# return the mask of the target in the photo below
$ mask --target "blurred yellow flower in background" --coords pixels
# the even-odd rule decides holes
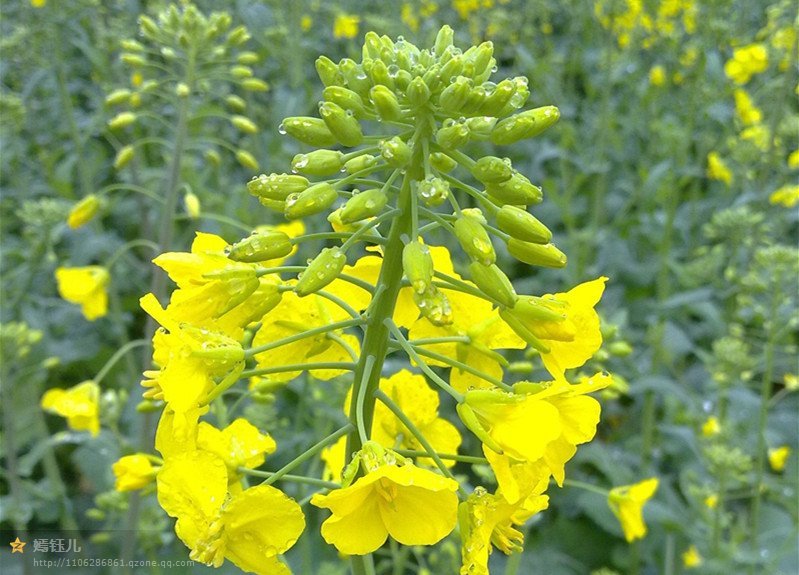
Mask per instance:
[[[100,207],[100,202],[98,197],[94,194],[90,194],[77,203],[71,210],[68,215],[67,222],[68,226],[72,229],[76,229],[81,227],[93,219]]]
[[[715,416],[711,416],[703,423],[702,428],[702,435],[705,437],[711,437],[719,434],[721,430],[720,424],[718,420]]]
[[[138,453],[133,455],[123,456],[112,465],[112,470],[115,477],[115,490],[120,492],[137,490],[146,486],[155,480],[156,470],[147,454]]]
[[[635,484],[613,488],[608,495],[608,502],[611,509],[620,521],[625,537],[628,543],[637,539],[641,539],[647,534],[647,528],[643,518],[643,509],[648,500],[655,494],[658,484],[658,478],[651,478]]]
[[[665,84],[666,78],[666,72],[663,66],[659,65],[654,65],[650,70],[649,75],[649,79],[650,83],[654,86],[661,86]]]
[[[41,406],[44,410],[58,415],[67,419],[67,426],[76,431],[89,431],[93,437],[99,433],[99,397],[100,393],[99,386],[93,381],[89,380],[67,389],[54,388],[47,391],[41,399]]]
[[[787,185],[778,189],[771,194],[769,198],[770,203],[776,205],[781,205],[788,208],[795,206],[799,201],[799,185]]]
[[[701,566],[703,562],[703,560],[697,549],[695,545],[691,545],[682,555],[683,565],[688,569],[689,569]]]
[[[733,175],[730,169],[717,152],[710,152],[707,157],[707,175],[710,179],[724,182],[728,186],[732,185]]]
[[[766,46],[762,44],[756,43],[736,48],[733,52],[732,58],[726,62],[724,69],[726,75],[738,85],[743,85],[749,82],[752,76],[761,73],[767,69],[768,65],[768,52]]]
[[[107,269],[101,266],[87,266],[85,267],[70,268],[60,267],[56,269],[55,275],[60,296],[68,302],[80,305],[83,315],[87,320],[92,321],[107,314],[108,302],[107,287],[110,277]]]
[[[762,119],[762,112],[754,103],[748,93],[745,90],[738,88],[734,92],[736,114],[744,126],[752,126],[760,123]]]
[[[787,460],[791,452],[790,446],[785,445],[777,448],[769,449],[768,452],[768,459],[770,467],[776,472],[782,472],[785,468]]]
[[[341,38],[350,39],[354,38],[358,35],[360,20],[361,22],[360,16],[351,14],[340,14],[336,16],[333,27],[333,34],[335,38]]]

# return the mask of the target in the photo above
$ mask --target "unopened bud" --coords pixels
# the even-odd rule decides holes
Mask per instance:
[[[360,145],[364,138],[359,121],[350,113],[337,104],[332,102],[322,102],[319,107],[319,113],[325,123],[338,142],[345,146],[352,147]]]
[[[163,404],[161,402],[148,400],[143,400],[137,404],[136,409],[137,413],[151,413],[159,411],[163,408]]]
[[[241,81],[241,86],[244,90],[254,92],[265,92],[269,90],[269,84],[261,79],[255,78],[246,78]]]
[[[284,213],[286,202],[283,200],[275,200],[268,198],[263,197],[259,197],[258,199],[260,203],[272,211],[282,214]]]
[[[245,26],[241,25],[233,29],[228,35],[226,41],[229,45],[233,46],[237,46],[242,44],[246,42],[250,39],[250,35],[247,30]]]
[[[321,56],[315,61],[315,66],[320,79],[325,86],[329,86],[340,85],[343,81],[337,65],[326,56]]]
[[[210,149],[204,153],[205,158],[214,166],[218,168],[221,164],[221,158],[219,154],[216,150]]]
[[[456,77],[461,75],[463,71],[463,57],[459,54],[452,56],[450,51],[446,56],[451,56],[445,61],[441,60],[440,63],[442,64],[440,68],[439,77],[448,82],[451,78]]]
[[[145,57],[139,54],[124,53],[120,55],[120,60],[125,64],[134,67],[141,67],[146,65],[147,61]]]
[[[248,182],[247,187],[249,193],[255,196],[276,200],[284,200],[291,194],[302,192],[309,187],[310,183],[305,177],[299,175],[282,173],[282,174],[273,173],[268,175],[262,174]]]
[[[457,122],[453,121],[449,122],[445,121],[444,125],[436,133],[436,142],[441,146],[448,149],[454,149],[464,145],[469,141],[469,130],[465,123]]]
[[[105,100],[105,104],[110,106],[123,104],[128,102],[131,94],[131,91],[127,89],[116,89],[107,95]]]
[[[499,116],[513,96],[516,90],[516,86],[513,80],[505,79],[498,84],[486,97],[479,109],[482,113],[493,116]]]
[[[250,65],[258,63],[260,59],[259,55],[257,53],[249,51],[238,53],[236,58],[237,62],[244,65]]]
[[[378,159],[374,156],[369,154],[363,154],[347,161],[343,166],[347,174],[353,174],[361,171],[376,165]]]
[[[469,269],[472,280],[478,287],[482,291],[493,299],[507,307],[513,307],[518,297],[509,279],[495,264],[485,265],[476,261],[470,264]]]
[[[514,315],[525,324],[539,324],[543,322],[561,322],[566,319],[566,315],[543,303],[541,298],[530,296],[522,296],[517,301],[513,309]]]
[[[447,173],[453,170],[457,166],[457,162],[449,156],[440,152],[435,152],[430,154],[429,159],[431,166],[440,172]]]
[[[346,82],[348,87],[360,95],[366,95],[372,86],[372,82],[364,71],[363,67],[352,60],[352,59],[346,58],[339,63],[339,69]]]
[[[394,87],[394,79],[391,75],[385,62],[381,60],[376,60],[371,63],[371,66],[368,71],[369,75],[371,78],[372,84],[377,85],[382,85],[393,91]]]
[[[381,119],[389,121],[398,119],[402,113],[400,105],[394,93],[386,87],[378,85],[372,88],[370,92],[370,98],[378,114]]]
[[[422,316],[429,320],[433,325],[440,326],[450,325],[453,322],[451,305],[446,295],[431,284],[426,290],[420,293],[414,290],[413,293],[413,298]]]
[[[132,145],[127,145],[121,148],[120,148],[115,157],[113,165],[115,169],[119,170],[126,166],[134,158],[135,154],[135,147]]]
[[[420,242],[416,241],[412,241],[404,246],[402,257],[403,271],[412,288],[415,293],[422,293],[432,286],[434,267],[433,261],[428,247]]]
[[[496,260],[496,255],[490,238],[486,230],[477,218],[468,216],[462,216],[457,219],[454,224],[454,229],[455,235],[463,249],[470,258],[487,266],[493,264]]]
[[[238,162],[244,167],[255,171],[259,170],[259,165],[257,161],[253,155],[249,152],[241,149],[236,152],[235,156]]]
[[[371,189],[353,195],[343,206],[340,213],[340,221],[344,224],[353,223],[379,214],[387,204],[388,198],[385,192],[380,189]]]
[[[226,105],[232,110],[238,112],[242,112],[246,109],[247,105],[245,100],[240,97],[236,95],[231,94],[226,97],[225,100]]]
[[[135,113],[131,112],[122,112],[113,117],[108,123],[108,127],[113,130],[121,129],[126,127],[132,124],[136,121],[137,117]]]
[[[416,191],[418,195],[427,206],[434,207],[441,205],[446,201],[450,193],[450,186],[447,181],[437,177],[432,176],[420,181],[416,185]]]
[[[186,213],[192,218],[198,218],[201,213],[201,206],[200,201],[197,195],[191,192],[187,192],[184,197],[184,204],[186,209]]]
[[[175,94],[180,98],[185,98],[190,95],[191,91],[188,85],[180,81],[175,88]]]
[[[335,189],[328,182],[321,182],[310,187],[298,194],[292,194],[286,200],[284,214],[287,219],[295,219],[304,217],[318,213],[327,210],[336,200],[338,195]]]
[[[462,109],[468,99],[471,87],[469,79],[463,76],[459,76],[455,81],[444,89],[439,96],[439,104],[442,109],[448,112],[456,112]]]
[[[343,153],[339,151],[320,149],[304,154],[299,154],[295,155],[292,161],[292,170],[304,174],[315,176],[328,176],[339,172],[343,167]]]
[[[509,180],[513,174],[512,168],[509,162],[494,156],[486,156],[479,159],[471,169],[472,175],[479,181],[485,184],[498,184]]]
[[[411,150],[407,143],[398,136],[396,136],[388,140],[383,140],[380,144],[380,150],[382,156],[390,166],[397,168],[401,168],[408,164],[411,158]]]
[[[440,58],[453,44],[454,32],[450,26],[444,24],[437,34],[434,44],[434,54]]]
[[[279,128],[279,131],[289,135],[301,142],[312,146],[321,147],[333,145],[338,142],[325,121],[319,118],[301,116],[299,117],[289,117],[284,119]]]
[[[467,62],[472,64],[474,68],[474,76],[479,76],[485,72],[489,68],[493,58],[494,47],[492,41],[486,41],[475,47],[469,49],[464,55]]]
[[[466,120],[466,125],[469,130],[471,140],[482,141],[488,140],[493,128],[497,121],[497,118],[489,116],[475,116]]]
[[[524,112],[505,119],[498,123],[491,134],[491,142],[498,145],[512,144],[522,139],[535,137],[556,123],[560,117],[560,112],[556,106],[545,106]]]
[[[425,105],[430,98],[431,93],[429,88],[425,82],[421,77],[415,77],[406,90],[406,96],[412,108],[418,108]]]
[[[551,231],[535,217],[523,209],[510,205],[505,205],[496,213],[496,220],[498,228],[512,237],[523,241],[541,244],[549,243],[552,237]]]
[[[293,247],[288,234],[275,230],[256,232],[232,245],[228,254],[229,259],[240,262],[253,263],[284,257],[290,254]]]
[[[230,72],[233,77],[239,79],[250,78],[254,76],[254,72],[249,66],[241,65],[237,65],[230,68]]]
[[[493,198],[504,204],[521,205],[528,205],[540,202],[543,196],[541,188],[532,184],[526,177],[517,172],[513,172],[511,178],[501,183],[490,183],[485,186],[487,193]]]
[[[93,219],[99,210],[101,205],[98,197],[94,194],[90,194],[78,202],[70,211],[67,220],[68,226],[72,229],[76,229],[81,227]]]
[[[154,20],[147,16],[141,15],[138,20],[141,31],[144,36],[150,39],[155,39],[159,33],[159,29],[157,25]]]
[[[324,248],[308,265],[306,269],[300,276],[294,290],[298,296],[303,297],[316,292],[320,290],[333,281],[340,275],[347,262],[345,254],[343,254],[338,246],[330,248]]]
[[[366,110],[364,106],[363,100],[359,94],[349,89],[339,86],[329,86],[323,90],[323,96],[325,100],[335,103],[345,110],[349,110],[357,117],[362,117],[366,114]]]
[[[552,244],[537,244],[523,241],[512,238],[508,242],[508,249],[511,255],[520,261],[532,265],[555,268],[561,268],[566,266],[567,262],[567,256]]]
[[[230,118],[231,124],[236,128],[244,133],[253,134],[257,133],[258,129],[257,125],[248,118],[244,116],[239,115],[235,115]]]

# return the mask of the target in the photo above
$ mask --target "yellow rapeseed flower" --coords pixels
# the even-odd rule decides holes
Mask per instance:
[[[718,504],[719,499],[717,494],[709,494],[704,500],[704,505],[710,509],[715,509]]]
[[[408,28],[415,32],[419,30],[419,18],[417,14],[413,5],[407,2],[403,4],[401,10],[401,18],[404,23],[408,26]]]
[[[691,545],[682,555],[683,564],[685,568],[690,569],[698,567],[702,565],[703,561],[702,557],[699,553],[695,545]]]
[[[733,175],[731,171],[718,153],[714,151],[709,153],[707,157],[707,175],[710,179],[724,182],[728,186],[732,185]]]
[[[724,69],[726,75],[738,85],[743,85],[749,82],[752,76],[761,73],[767,69],[768,65],[768,53],[766,45],[756,43],[736,48],[733,52],[732,58],[726,62]]]
[[[462,542],[462,562],[461,573],[471,575],[489,575],[488,560],[492,550],[492,544],[506,554],[521,552],[524,538],[522,533],[514,527],[523,524],[534,515],[548,507],[548,497],[544,495],[537,495],[510,505],[501,494],[489,494],[482,488],[478,487],[459,507],[459,522]]]
[[[785,468],[787,460],[791,452],[791,448],[785,445],[777,448],[769,449],[768,452],[768,458],[769,464],[773,471],[778,472],[782,472]]]
[[[228,474],[224,460],[207,451],[191,451],[167,459],[157,478],[158,502],[169,515],[177,519],[175,530],[182,542],[192,550],[190,556],[193,560],[219,568],[226,558],[244,571],[265,575],[290,575],[290,570],[278,557],[295,543],[304,529],[305,521],[301,508],[296,502],[274,487],[261,485],[249,488],[235,494],[228,494]]]
[[[415,466],[393,452],[384,450],[372,442],[367,442],[358,456],[366,474],[357,479],[352,485],[331,491],[325,495],[318,493],[311,498],[312,505],[330,510],[333,515],[322,524],[321,532],[324,539],[342,553],[350,555],[362,555],[370,553],[381,547],[389,535],[403,545],[433,545],[445,537],[454,529],[457,518],[458,499],[456,493],[458,486],[456,481]],[[372,450],[379,455],[363,454]]]
[[[242,467],[252,469],[264,464],[265,456],[275,452],[276,443],[268,434],[264,435],[253,425],[244,418],[238,418],[221,431],[207,422],[200,422],[197,431],[197,448],[214,454],[224,461],[228,469],[231,480],[237,480],[236,472],[237,468]]]
[[[115,489],[121,492],[137,490],[142,488],[152,483],[155,479],[157,469],[153,466],[149,457],[141,453],[131,455],[123,456],[112,465],[112,470],[115,477]]]
[[[786,185],[773,192],[769,197],[769,202],[774,205],[781,205],[788,208],[791,208],[799,203],[799,185]]]
[[[783,378],[783,383],[786,390],[793,391],[799,389],[799,375],[792,374],[786,373]],[[799,191],[797,191],[797,198],[799,201]]]
[[[334,38],[341,38],[350,39],[354,38],[358,35],[360,20],[360,16],[352,14],[340,14],[336,16],[334,23],[333,30]]]
[[[637,539],[641,539],[647,534],[647,528],[643,518],[643,507],[654,494],[658,486],[658,478],[651,478],[632,485],[616,487],[611,490],[608,497],[609,506],[620,522],[627,542],[631,542]]]
[[[790,153],[787,160],[787,164],[790,169],[795,169],[799,168],[799,148]]]
[[[661,86],[665,84],[666,80],[666,73],[665,68],[661,65],[656,65],[651,68],[649,74],[649,79],[650,83],[654,86]]]
[[[721,430],[721,426],[718,420],[715,416],[711,416],[703,423],[702,428],[702,435],[705,437],[711,437],[719,434]]]
[[[759,151],[766,152],[769,148],[771,137],[771,130],[766,126],[762,124],[758,124],[745,128],[740,134],[741,140],[748,141],[752,143]]]
[[[302,31],[306,32],[311,29],[313,24],[313,20],[311,16],[306,14],[302,16],[300,22],[300,26]]]
[[[736,115],[744,126],[752,126],[760,123],[762,119],[762,112],[754,103],[748,93],[743,89],[738,88],[734,92]]]
[[[89,431],[93,437],[99,434],[99,400],[100,390],[98,385],[93,381],[89,380],[67,389],[54,388],[47,391],[41,399],[41,406],[44,410],[66,418],[68,427],[77,431]]]
[[[59,295],[68,302],[80,305],[83,315],[87,320],[92,321],[107,314],[108,302],[107,288],[110,278],[108,270],[101,266],[88,266],[84,267],[70,268],[58,267],[55,272]]]
[[[42,8],[46,6],[47,2],[47,0],[30,0],[31,6],[35,8]]]

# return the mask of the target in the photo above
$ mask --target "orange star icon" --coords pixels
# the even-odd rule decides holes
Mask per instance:
[[[12,553],[24,553],[24,547],[27,543],[23,542],[17,537],[14,541],[10,542],[12,549]]]

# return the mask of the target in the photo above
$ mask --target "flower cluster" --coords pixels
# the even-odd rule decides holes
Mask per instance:
[[[474,158],[462,150],[473,141],[504,146],[539,134],[559,120],[559,111],[551,105],[520,112],[530,95],[525,77],[490,82],[496,63],[490,41],[463,51],[454,46],[452,29],[443,27],[432,48],[422,50],[404,40],[366,33],[361,61],[319,58],[315,66],[325,86],[318,117],[286,117],[279,130],[316,149],[295,155],[291,172],[260,175],[247,188],[265,207],[283,214],[290,224],[260,228],[233,245],[214,235],[198,233],[189,253],[165,253],[154,260],[177,285],[166,308],[150,293],[140,303],[161,326],[153,338],[153,369],[145,372],[146,399],[163,410],[155,444],[164,461],[155,469],[139,457],[118,463],[118,488],[136,488],[155,476],[159,504],[177,520],[176,531],[196,560],[217,566],[227,559],[248,571],[279,574],[287,568],[277,557],[296,541],[305,526],[301,507],[272,484],[319,452],[327,464],[326,479],[306,478],[326,487],[309,501],[333,513],[322,525],[322,537],[345,555],[368,555],[390,538],[405,545],[434,545],[460,525],[465,573],[485,573],[492,544],[507,553],[522,548],[517,526],[547,507],[550,479],[563,486],[566,464],[595,434],[601,407],[589,394],[610,385],[611,377],[602,373],[570,383],[570,370],[582,367],[603,343],[597,307],[607,278],[585,282],[564,293],[520,296],[498,264],[497,239],[512,257],[528,265],[561,268],[567,257],[552,243],[552,233],[525,208],[542,200],[542,190],[514,168],[509,159],[490,155]],[[241,380],[272,389],[305,373],[322,382],[342,376],[352,383],[344,408],[350,423],[275,473],[256,470],[277,445],[245,420],[224,421],[226,393]],[[551,376],[543,382],[505,383],[506,350],[531,350]],[[489,463],[499,485],[494,493],[456,481],[450,468],[459,463]],[[483,457],[458,455],[462,437],[442,407],[439,391],[449,395],[464,426],[482,442]],[[298,244],[320,238],[328,243],[305,265],[285,265]],[[386,356],[403,351],[420,374],[405,370],[383,378]],[[327,212],[331,231],[305,235],[301,219]],[[468,259],[465,274],[459,273],[445,244],[458,244]],[[261,486],[247,487],[247,474],[267,478]],[[460,207],[465,198],[478,207]]]

